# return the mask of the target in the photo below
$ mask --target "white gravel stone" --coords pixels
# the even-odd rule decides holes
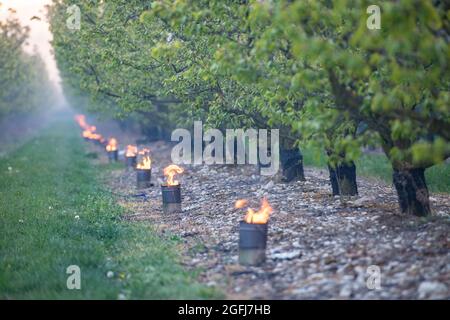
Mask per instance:
[[[446,299],[450,298],[447,286],[445,284],[438,282],[425,281],[420,284],[418,290],[418,294],[420,299]]]

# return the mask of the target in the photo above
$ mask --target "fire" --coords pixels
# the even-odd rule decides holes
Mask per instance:
[[[184,169],[176,165],[169,165],[168,167],[164,168],[163,174],[167,177],[167,185],[170,186],[174,186],[179,184],[180,183],[176,180],[174,180],[174,179],[175,174],[180,174],[184,172]]]
[[[150,170],[152,162],[150,156],[147,154],[143,156],[141,160],[137,165],[136,167],[137,169],[146,170]]]
[[[96,127],[95,126],[91,126],[86,122],[86,118],[85,115],[79,114],[80,115],[76,115],[75,118],[76,121],[81,128],[86,131],[94,132],[96,131]]]
[[[146,148],[141,149],[138,153],[140,155],[148,155],[150,153],[150,149]]]
[[[117,144],[118,144],[116,139],[115,138],[111,138],[111,140],[110,138],[106,147],[106,150],[109,152],[116,151],[117,149]]]
[[[99,140],[101,136],[101,135],[95,133],[97,129],[96,126],[92,126],[88,125],[85,121],[85,117],[83,115],[79,115],[78,119],[76,116],[77,121],[82,128],[84,129],[82,133],[82,136],[85,138],[93,140]]]
[[[125,156],[128,157],[135,157],[138,151],[138,150],[137,146],[133,145],[127,145],[126,154]]]
[[[248,201],[245,199],[239,199],[241,200],[237,200],[235,204],[235,208],[243,208],[246,204],[247,206]]]
[[[86,130],[89,126],[86,121],[86,119],[85,115],[81,114],[77,115],[76,114],[75,119],[76,121],[81,128]]]
[[[85,130],[82,132],[82,136],[85,138],[91,139],[90,138],[92,134],[93,133],[89,130]]]
[[[84,130],[82,134],[83,137],[92,140],[97,140],[101,142],[104,141],[102,135],[95,133],[90,130]]]
[[[93,133],[90,135],[90,139],[95,140],[102,142],[104,141],[104,139],[102,135],[101,134]]]
[[[96,140],[102,143],[106,142],[105,141],[105,140],[101,134],[96,133],[97,128],[94,126],[89,125],[86,121],[86,117],[82,114],[79,114],[74,117],[79,126],[83,129],[82,136],[85,138],[92,140]]]
[[[255,224],[263,224],[267,223],[269,219],[269,215],[273,212],[273,210],[266,198],[263,198],[261,204],[261,208],[256,212],[251,208],[247,208],[247,213],[244,219],[245,222]],[[242,199],[235,202],[235,208],[242,208],[247,205],[248,201],[244,199]]]
[[[139,150],[138,154],[141,156],[141,161],[137,164],[136,168],[138,169],[149,170],[151,169],[151,165],[152,163],[150,155],[150,149],[146,148],[142,148],[144,149]]]

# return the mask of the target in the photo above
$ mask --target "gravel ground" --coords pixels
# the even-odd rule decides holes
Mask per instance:
[[[189,268],[200,268],[199,281],[221,288],[229,299],[417,299],[450,299],[450,196],[446,194],[432,194],[431,199],[434,213],[429,219],[400,215],[395,192],[392,187],[371,179],[358,179],[359,197],[341,199],[331,196],[326,170],[305,168],[306,182],[281,183],[277,178],[260,177],[254,166],[185,166],[186,172],[181,176],[183,199],[183,214],[162,215],[160,184],[163,168],[170,163],[170,145],[161,142],[150,144],[153,162],[152,177],[155,186],[146,190],[147,200],[141,201],[128,197],[121,197],[119,203],[131,212],[124,218],[137,221],[150,221],[161,234],[175,235],[182,240],[183,264]],[[270,219],[266,263],[259,267],[243,267],[238,264],[238,225],[246,213],[241,209],[233,209],[236,199],[247,198],[255,209],[264,195],[275,209]],[[115,169],[106,179],[112,191],[124,195],[139,194],[135,187],[135,173]],[[380,289],[370,290],[366,284],[371,275],[369,267],[373,265],[378,266],[381,272]],[[100,162],[106,161],[106,156],[101,152]]]

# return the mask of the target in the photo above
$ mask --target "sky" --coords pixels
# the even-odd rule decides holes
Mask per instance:
[[[52,34],[49,30],[49,25],[46,16],[46,12],[45,5],[50,4],[53,0],[0,0],[0,20],[5,20],[10,15],[9,8],[16,10],[15,16],[19,19],[22,24],[30,27],[30,37],[27,44],[24,48],[27,52],[33,52],[35,47],[45,62],[48,73],[51,80],[55,85],[59,93],[62,93],[60,82],[60,78],[50,42],[52,38]],[[38,16],[42,20],[29,20],[34,16]]]

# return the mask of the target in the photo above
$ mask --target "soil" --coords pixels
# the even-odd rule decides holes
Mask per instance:
[[[450,299],[450,194],[431,194],[433,214],[426,218],[401,215],[394,188],[374,179],[358,178],[359,196],[345,198],[333,197],[326,169],[305,168],[306,181],[284,183],[277,177],[259,176],[257,168],[249,165],[227,166],[186,165],[184,174],[180,177],[182,185],[183,213],[164,215],[162,211],[160,184],[163,178],[162,169],[170,163],[171,145],[165,142],[156,142],[147,145],[151,150],[153,164],[152,171],[153,187],[142,191],[136,189],[136,173],[122,169],[113,170],[105,179],[112,192],[120,195],[118,203],[128,210],[125,219],[150,222],[159,233],[181,238],[182,262],[187,268],[200,269],[199,281],[224,291],[228,299],[435,299]],[[264,195],[275,210],[270,218],[265,264],[255,267],[246,267],[238,264],[238,226],[245,214],[244,209],[234,209],[235,201],[242,198],[249,200],[252,207],[257,209]],[[107,162],[106,153],[99,147],[90,144],[91,151],[99,153],[99,162]],[[118,136],[119,142],[132,139]],[[377,278],[377,270],[381,277]]]

